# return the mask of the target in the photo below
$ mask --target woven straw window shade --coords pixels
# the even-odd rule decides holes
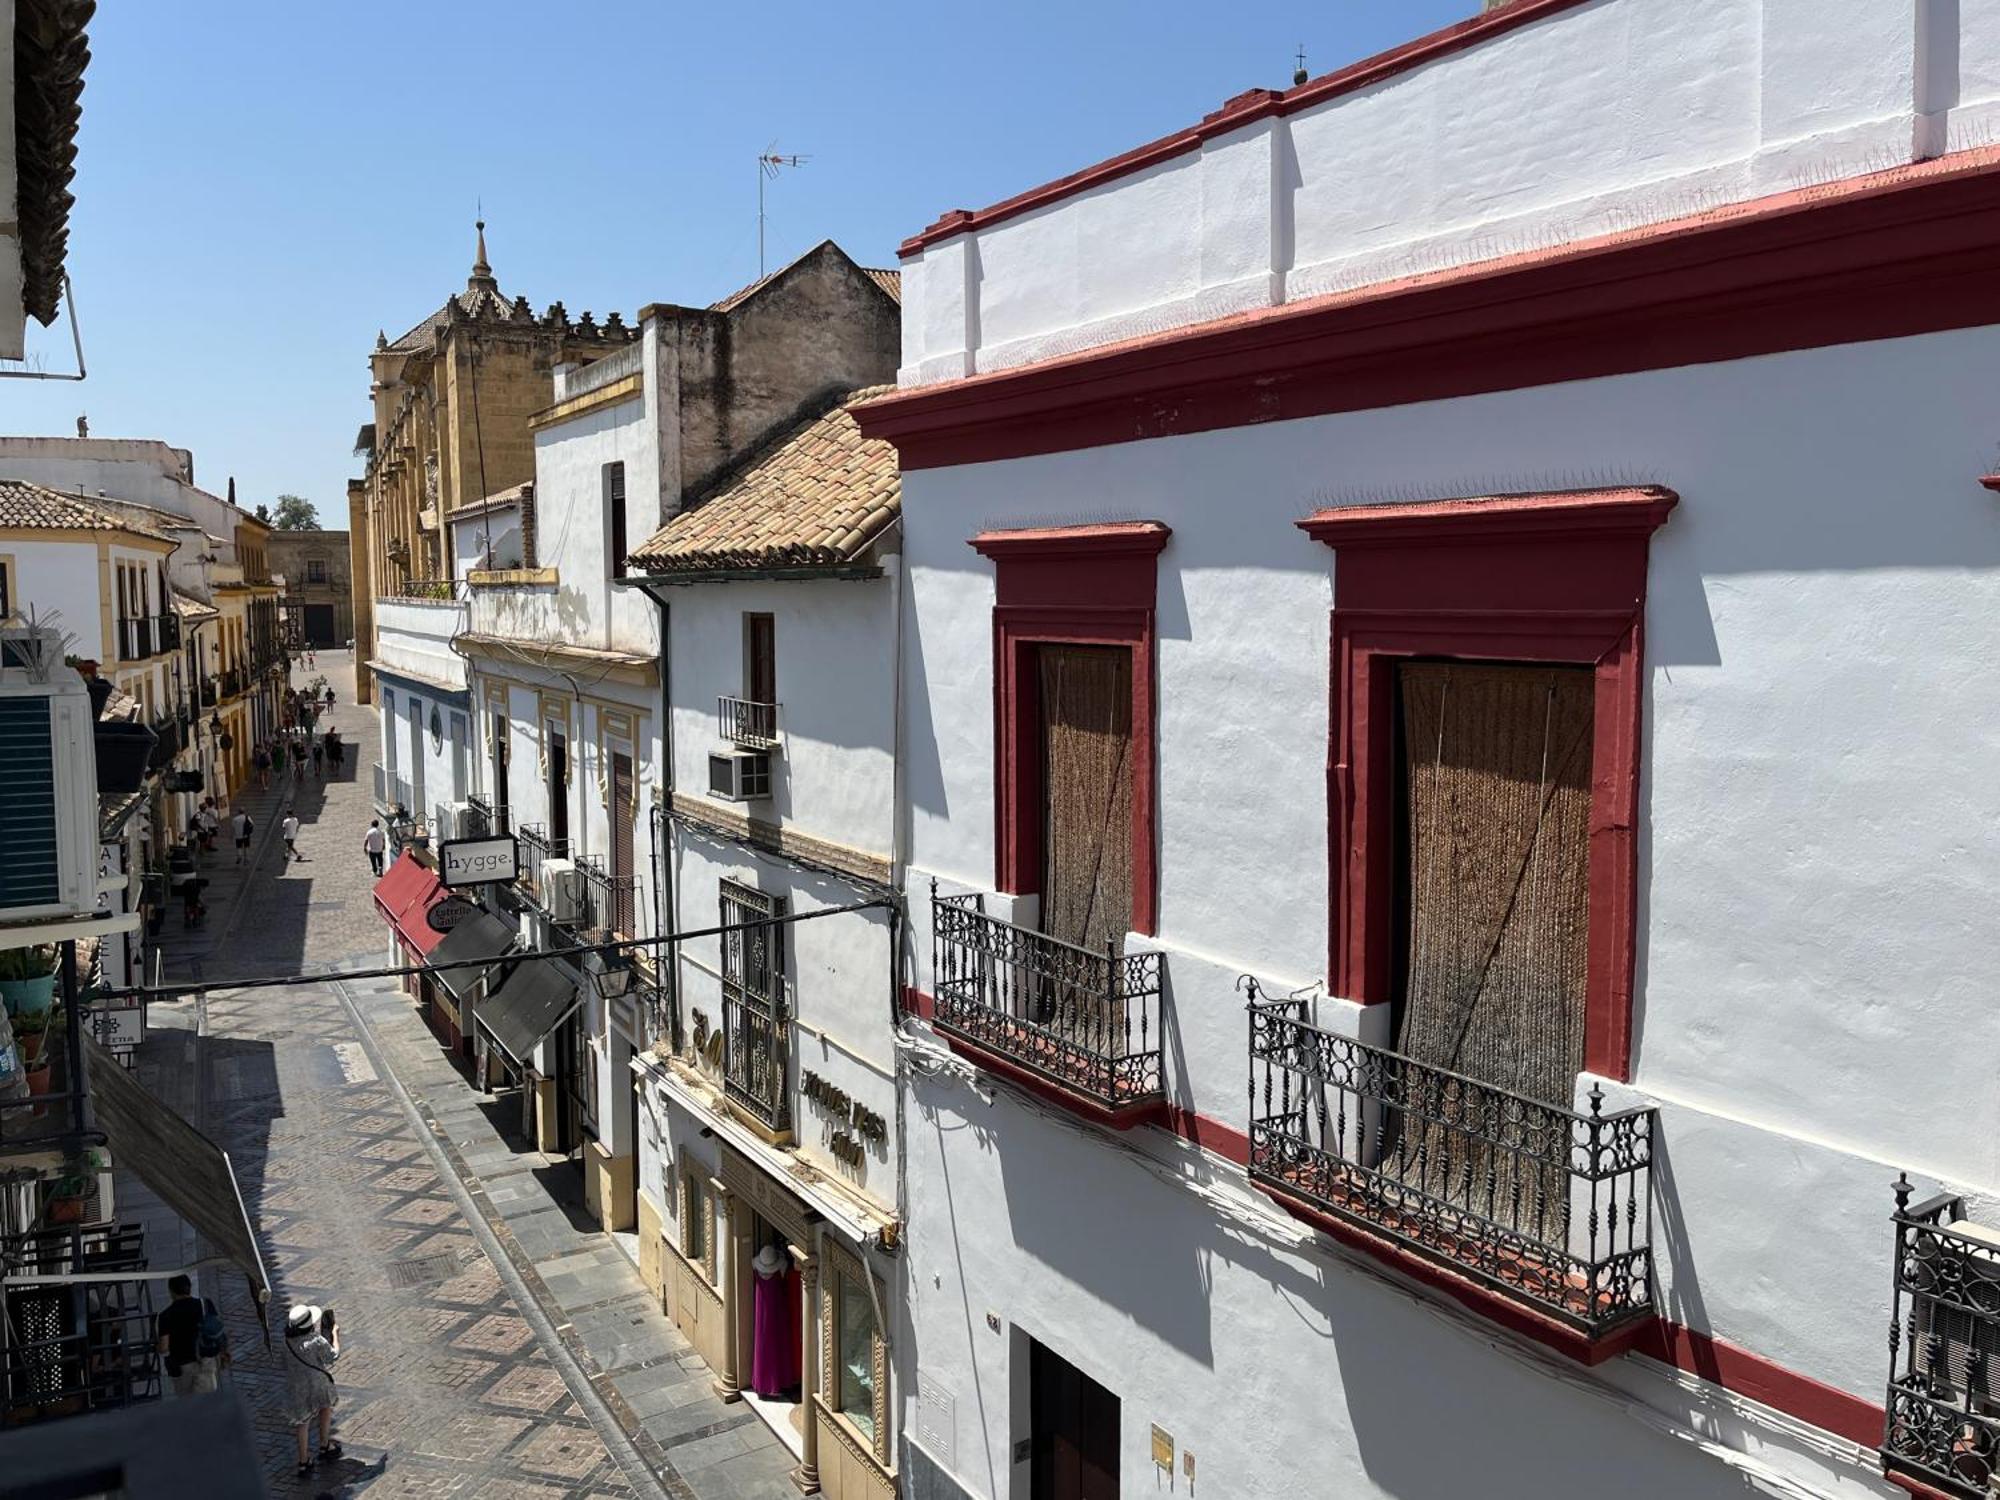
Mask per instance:
[[[1122,648],[1045,645],[1039,648],[1044,796],[1042,927],[1047,934],[1098,952],[1121,942],[1131,922],[1132,874],[1131,658]]]

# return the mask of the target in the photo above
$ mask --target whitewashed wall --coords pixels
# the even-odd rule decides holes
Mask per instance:
[[[2000,1197],[2000,1024],[1987,981],[2000,963],[2000,831],[1987,789],[1999,783],[2000,517],[1976,477],[1990,466],[2000,331],[1978,329],[905,475],[910,594],[908,763],[914,893],[934,870],[953,888],[990,886],[993,868],[991,567],[964,544],[974,531],[1070,514],[1160,519],[1175,531],[1159,562],[1160,937],[1169,972],[1168,1093],[1180,1103],[1244,1129],[1245,1020],[1231,981],[1246,970],[1286,989],[1324,979],[1327,939],[1327,614],[1335,596],[1335,557],[1292,525],[1317,507],[1398,496],[1570,487],[1581,472],[1672,485],[1683,501],[1651,543],[1643,765],[1635,1090],[1661,1105],[1665,1162],[1656,1179],[1664,1311],[1801,1373],[1879,1403],[1886,1367],[1889,1182],[1896,1172]],[[1191,1387],[1240,1418],[1254,1406],[1223,1381],[1224,1355],[1335,1320],[1334,1335],[1297,1346],[1293,1388],[1319,1390],[1367,1346],[1342,1330],[1355,1313],[1341,1284],[1274,1296],[1268,1270],[1236,1268],[1200,1200],[1137,1209],[1079,1188],[1064,1196],[1064,1230],[1089,1245],[1112,1222],[1148,1222],[1147,1258],[1206,1267],[1215,1358]],[[976,1106],[1001,1149],[949,1152],[955,1244],[963,1250],[1046,1233],[1011,1176],[1047,1173],[1046,1152]],[[1103,1330],[1097,1358],[1131,1381],[1167,1353],[1143,1318]],[[913,1263],[926,1365],[965,1340],[961,1309],[928,1311],[929,1258]],[[911,1145],[912,1244],[948,1231],[937,1213],[947,1186]],[[996,1263],[983,1296],[1040,1298],[1031,1264]],[[1051,1326],[1090,1329],[1102,1320],[1079,1289]],[[917,982],[928,984],[923,902],[913,899]],[[961,1395],[961,1452],[983,1438]],[[1087,1149],[1064,1159],[1064,1173],[1100,1171]],[[945,1378],[991,1380],[966,1365]]]
[[[474,790],[474,757],[477,752],[476,728],[464,702],[410,683],[406,678],[378,678],[381,740],[376,749],[380,764],[409,783],[412,790],[412,810],[429,821],[437,808],[461,802]],[[429,730],[434,709],[442,727],[442,745],[434,744]],[[413,740],[411,728],[413,712],[418,728]],[[420,766],[422,791],[418,795]]]
[[[1261,307],[1659,221],[2000,139],[2000,0],[1594,0],[1357,90],[1205,140],[1198,149],[988,227],[937,242],[904,263],[904,385],[950,379]]]
[[[669,606],[676,788],[684,794],[706,796],[709,753],[721,747],[716,699],[745,694],[745,614],[773,615],[781,751],[773,759],[773,794],[768,802],[744,804],[758,820],[797,827],[815,837],[886,860],[893,836],[894,642],[894,576],[874,580],[695,584],[663,591]],[[891,575],[899,562],[891,555],[885,568]]]
[[[66,649],[77,656],[97,660],[109,673],[117,668],[115,642],[105,639],[100,601],[106,597],[96,544],[89,542],[34,540],[20,537],[0,539],[0,552],[14,557],[14,582],[17,594],[10,607],[25,615],[29,606],[41,617],[59,613],[55,625],[74,640]],[[117,612],[114,599],[112,615],[115,622]]]
[[[462,690],[468,680],[464,657],[451,648],[451,638],[462,625],[464,604],[450,600],[420,600],[386,597],[375,600],[377,637],[376,658],[385,666],[441,685]]]

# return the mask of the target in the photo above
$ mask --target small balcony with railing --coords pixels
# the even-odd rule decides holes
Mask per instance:
[[[525,893],[539,905],[545,904],[547,894],[544,867],[550,859],[567,859],[571,856],[568,838],[552,838],[543,823],[522,824],[516,831],[520,854],[518,883]]]
[[[401,814],[414,815],[413,792],[408,780],[380,762],[372,766],[374,802],[377,811],[386,816]]]
[[[128,663],[142,661],[178,649],[181,643],[180,621],[176,615],[164,615],[121,618],[114,622],[116,654],[119,661]]]
[[[468,796],[462,822],[462,837],[473,838],[507,835],[510,830],[509,812],[506,806],[495,804],[488,799],[477,796]]]
[[[2000,1491],[2000,1231],[1969,1220],[1964,1198],[1943,1193],[1911,1207],[1912,1188],[1906,1176],[1896,1182],[1894,1304],[1890,1330],[1890,1367],[1882,1454],[1885,1470],[1961,1500],[1989,1500]]]
[[[1657,1111],[1645,1106],[1605,1112],[1601,1089],[1593,1087],[1585,1113],[1551,1104],[1313,1025],[1304,999],[1265,1000],[1249,980],[1250,1178],[1293,1214],[1448,1291],[1480,1312],[1592,1364],[1620,1351],[1642,1334],[1654,1315],[1655,1288],[1651,1238],[1651,1163]]]
[[[779,748],[779,704],[729,696],[718,697],[718,735],[721,740],[742,749],[772,751]]]
[[[1163,957],[1157,952],[1122,954],[1114,944],[1100,950],[1082,947],[986,914],[983,895],[940,896],[932,884],[934,1025],[953,1042],[989,1065],[1101,1122],[1122,1127],[1164,1114],[1163,1037]]]
[[[637,938],[637,876],[620,876],[607,867],[601,855],[584,855],[577,860],[579,900],[575,920],[566,924],[583,937],[594,940]]]

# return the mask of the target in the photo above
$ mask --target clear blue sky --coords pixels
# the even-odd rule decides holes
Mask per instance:
[[[300,4],[113,1],[93,20],[69,257],[91,376],[82,384],[0,381],[0,432],[69,434],[85,410],[94,436],[153,436],[195,450],[197,480],[219,493],[233,473],[246,506],[292,490],[317,502],[324,525],[342,526],[355,429],[368,418],[366,357],[379,327],[394,338],[462,286],[471,260],[475,198],[483,198],[491,260],[506,294],[630,317],[646,301],[709,302],[756,275],[756,154],[773,142],[812,161],[770,187],[769,252],[774,265],[829,236],[866,264],[893,265],[896,244],[950,207],[978,207],[1185,125],[1246,87],[1287,85],[1298,43],[1314,76],[1477,12],[1479,0],[1236,0],[1228,5],[1092,0],[1026,0],[986,6],[566,3],[363,0]],[[67,327],[29,332],[49,368],[69,367]]]

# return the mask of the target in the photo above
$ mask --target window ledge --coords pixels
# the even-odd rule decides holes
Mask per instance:
[[[552,566],[547,567],[470,570],[465,577],[471,587],[551,586],[559,584],[558,569]]]

